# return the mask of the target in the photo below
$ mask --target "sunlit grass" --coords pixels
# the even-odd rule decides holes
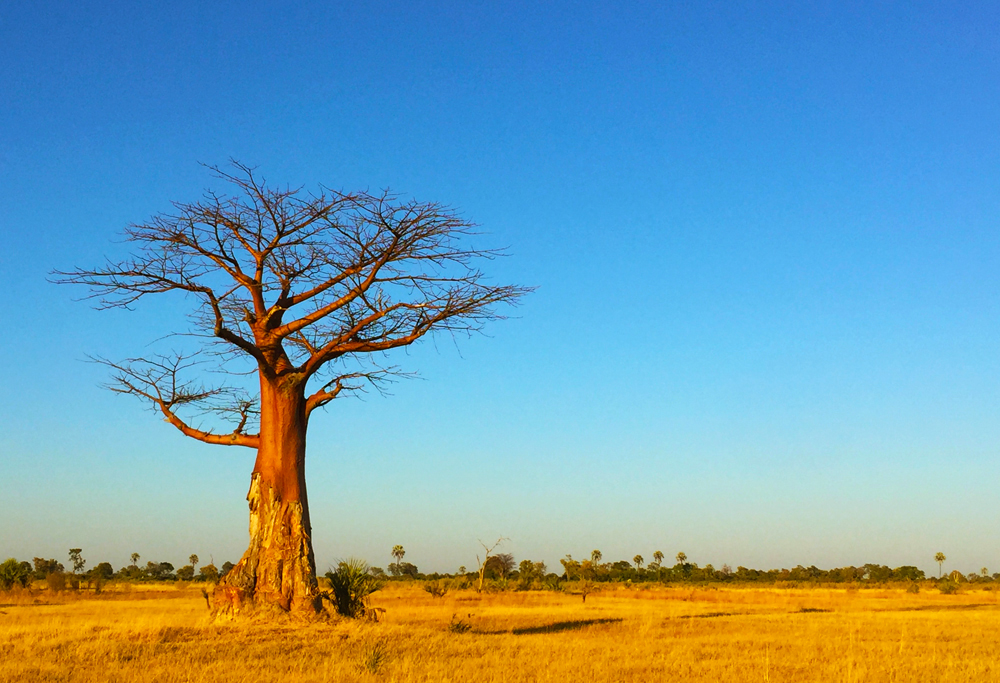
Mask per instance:
[[[392,584],[373,596],[372,605],[386,609],[381,623],[347,620],[310,624],[212,623],[199,588],[163,586],[109,591],[100,596],[0,595],[0,681],[158,682],[245,681],[644,681],[1000,681],[1000,609],[995,592],[973,591],[945,596],[932,589],[913,595],[900,590],[772,589],[617,589],[591,594],[585,603],[576,595],[547,592],[484,594],[453,590],[440,599],[427,594],[419,584]],[[458,620],[472,627],[466,633],[448,627]]]

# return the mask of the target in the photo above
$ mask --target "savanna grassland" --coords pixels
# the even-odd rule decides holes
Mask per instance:
[[[380,623],[336,618],[324,623],[211,622],[201,589],[168,585],[112,586],[100,595],[56,594],[41,591],[0,594],[0,681],[134,682],[283,681],[657,681],[1000,681],[1000,606],[996,591],[971,590],[946,596],[931,588],[914,595],[901,589],[751,588],[617,588],[591,594],[585,602],[572,593],[536,591],[487,594],[455,590],[438,599],[421,590],[419,582],[391,583],[373,596],[372,605],[385,610]]]

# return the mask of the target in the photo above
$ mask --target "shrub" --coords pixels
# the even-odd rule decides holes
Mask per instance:
[[[8,590],[17,585],[23,587],[27,587],[31,579],[31,566],[26,563],[19,563],[15,558],[9,558],[0,565],[0,589]]]
[[[465,633],[471,630],[471,625],[461,619],[457,618],[457,614],[453,614],[448,627],[449,632],[461,634],[461,633]]]
[[[953,594],[959,592],[959,587],[957,583],[953,581],[947,580],[939,583],[938,588],[941,593],[947,595]]]
[[[51,572],[46,577],[46,582],[50,591],[53,592],[60,592],[66,589],[66,576],[64,572]]]
[[[219,573],[214,564],[203,565],[199,570],[199,574],[196,580],[214,583],[218,582],[219,578]]]
[[[378,674],[384,669],[390,658],[387,643],[383,640],[376,640],[376,641],[365,644],[360,655],[358,666],[360,670],[373,674]]]
[[[443,597],[448,591],[448,586],[444,581],[438,580],[425,583],[423,589],[434,597]]]
[[[380,589],[382,585],[381,580],[370,573],[368,564],[362,560],[351,558],[339,563],[337,569],[326,573],[326,577],[330,583],[332,596],[326,598],[333,602],[339,614],[351,618],[360,618],[372,616],[367,603],[368,596]]]
[[[907,586],[906,591],[908,593],[914,594],[918,594],[920,590],[919,583],[913,582]]]

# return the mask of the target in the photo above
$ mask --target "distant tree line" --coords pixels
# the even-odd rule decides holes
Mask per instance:
[[[170,562],[149,561],[143,566],[139,565],[140,556],[137,552],[131,555],[132,563],[117,570],[108,562],[101,562],[86,571],[86,561],[82,556],[82,548],[69,549],[68,555],[71,571],[67,571],[64,564],[53,558],[47,559],[36,556],[31,563],[11,558],[0,564],[0,589],[8,590],[17,586],[27,586],[34,580],[46,581],[54,590],[77,589],[82,585],[99,590],[102,585],[110,581],[186,581],[217,582],[235,566],[227,561],[219,568],[211,563],[198,567],[198,555],[189,556],[189,564],[176,569]]]
[[[392,548],[388,571],[365,564],[367,573],[379,582],[418,580],[437,582],[447,579],[451,587],[496,590],[560,590],[567,581],[590,584],[613,583],[739,583],[773,584],[784,582],[825,584],[913,582],[928,581],[951,585],[962,583],[990,583],[1000,581],[1000,573],[990,574],[985,567],[977,573],[963,574],[957,571],[929,577],[915,566],[890,567],[878,564],[821,569],[814,566],[764,570],[724,565],[720,568],[690,562],[684,552],[677,553],[674,565],[665,565],[662,551],[653,552],[653,562],[646,563],[641,555],[612,562],[603,562],[602,551],[592,550],[589,559],[578,560],[569,555],[560,560],[562,573],[550,571],[544,562],[525,559],[518,563],[512,553],[488,554],[480,567],[470,571],[461,566],[456,573],[421,573],[414,564],[403,561],[405,550],[399,545]],[[28,587],[33,581],[46,581],[53,590],[78,589],[81,585],[98,590],[107,582],[181,581],[216,583],[235,566],[228,561],[217,567],[212,563],[200,566],[198,555],[191,554],[188,564],[176,569],[170,562],[148,561],[142,566],[138,552],[131,555],[131,563],[117,570],[108,562],[102,562],[87,571],[81,548],[73,548],[68,553],[70,572],[58,560],[35,557],[31,563],[11,558],[0,564],[0,589],[7,590],[20,586]],[[946,558],[941,552],[933,557],[941,566]],[[444,590],[442,584],[436,587],[438,592]]]

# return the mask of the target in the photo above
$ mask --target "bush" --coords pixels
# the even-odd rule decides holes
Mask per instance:
[[[214,564],[203,565],[199,570],[199,574],[196,580],[214,583],[219,582],[219,573]]]
[[[957,583],[949,580],[947,580],[939,583],[938,588],[941,593],[946,595],[950,595],[959,592],[959,587]]]
[[[382,585],[381,580],[370,573],[368,564],[362,560],[351,558],[345,561],[340,562],[336,570],[327,572],[326,577],[330,583],[332,596],[326,598],[333,602],[339,614],[351,618],[360,618],[372,616],[367,603],[368,596],[380,589]]]
[[[457,617],[454,613],[448,627],[449,632],[461,634],[468,632],[472,628],[470,624]],[[471,613],[468,617],[472,617]]]
[[[51,572],[46,577],[46,582],[50,591],[53,592],[60,592],[66,589],[66,576],[64,572]]]
[[[423,589],[434,597],[443,597],[448,591],[448,586],[444,581],[438,580],[425,583]]]
[[[21,563],[12,557],[0,564],[0,589],[8,590],[15,586],[27,587],[30,583],[32,571],[31,566],[26,563]]]

